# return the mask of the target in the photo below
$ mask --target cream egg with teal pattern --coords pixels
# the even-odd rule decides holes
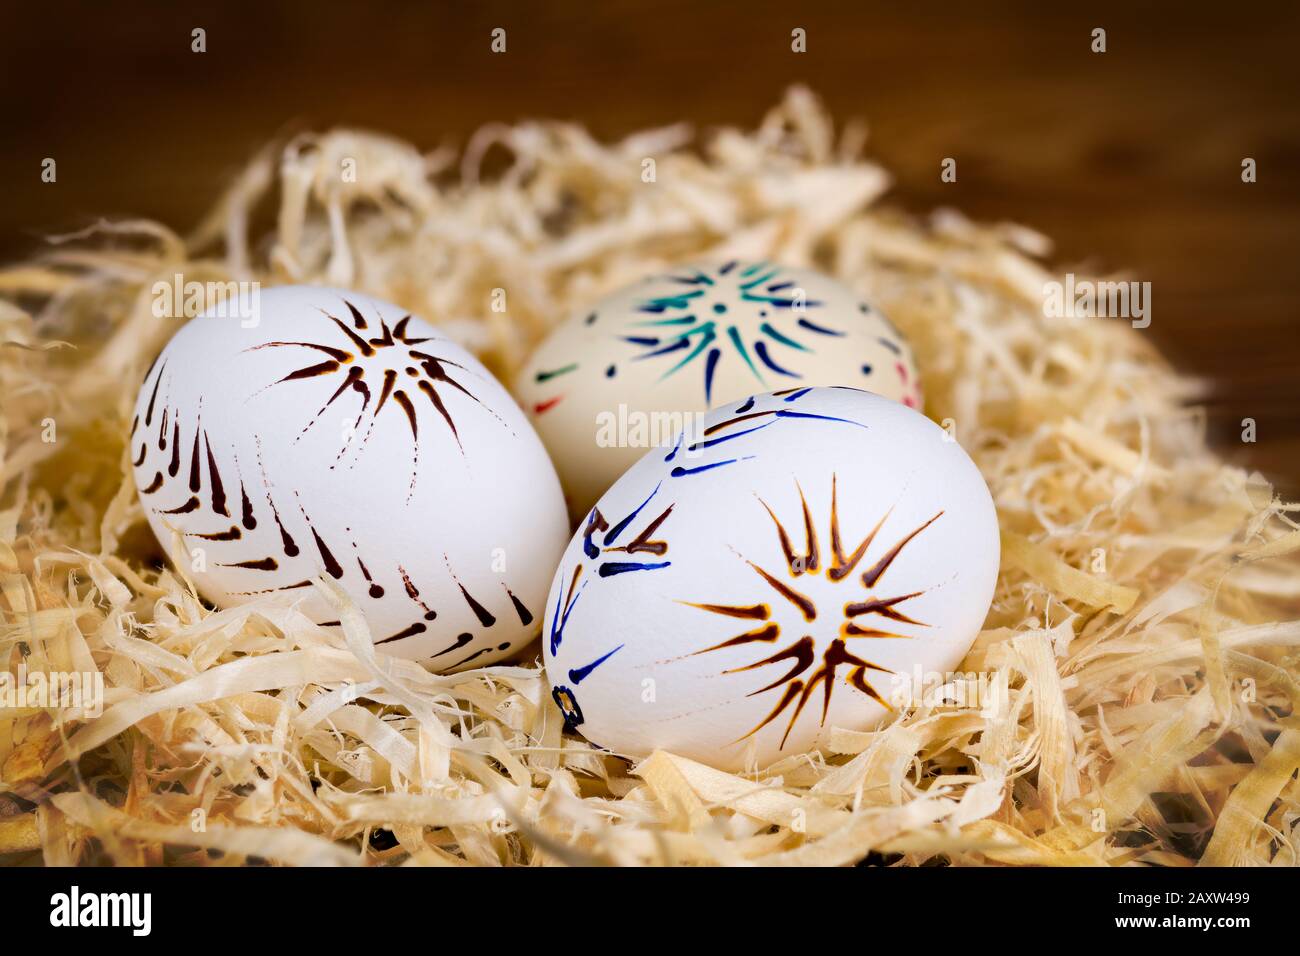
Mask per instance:
[[[681,266],[637,282],[570,316],[539,346],[515,382],[515,390],[555,462],[573,514],[581,513],[650,447],[667,443],[691,416],[757,392],[792,387],[843,385],[864,389],[919,409],[922,399],[916,364],[909,344],[883,314],[841,282],[814,271],[761,262],[729,261]]]

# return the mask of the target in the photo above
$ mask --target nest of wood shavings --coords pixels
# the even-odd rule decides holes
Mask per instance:
[[[346,129],[297,139],[260,153],[191,237],[150,222],[107,223],[55,242],[43,257],[0,274],[0,669],[103,674],[103,715],[48,709],[0,709],[0,861],[12,863],[539,864],[850,864],[1295,864],[1300,853],[1300,725],[1296,721],[1300,635],[1297,509],[1207,451],[1194,391],[1126,322],[1045,318],[1046,239],[1021,228],[978,226],[949,211],[920,222],[878,206],[888,176],[861,157],[863,127],[837,132],[808,92],[794,88],[754,131],[663,128],[602,145],[577,126],[536,122],[484,128],[464,148],[423,154],[404,142]],[[917,348],[930,418],[951,423],[993,489],[1003,531],[1003,568],[986,627],[948,692],[957,701],[979,675],[1008,682],[1006,708],[990,715],[939,702],[911,707],[878,731],[836,730],[827,755],[793,756],[766,771],[732,776],[662,752],[634,766],[564,733],[534,650],[515,663],[443,677],[375,652],[358,611],[342,602],[343,639],[292,611],[256,605],[215,612],[164,562],[136,500],[125,443],[135,388],[178,322],[153,315],[155,281],[317,282],[359,288],[433,320],[508,377],[543,333],[573,307],[668,263],[705,256],[758,257],[830,271],[884,308]],[[491,311],[496,288],[508,290],[508,312]],[[355,159],[356,183],[339,177],[344,160]],[[655,159],[655,182],[643,182],[644,159]]]

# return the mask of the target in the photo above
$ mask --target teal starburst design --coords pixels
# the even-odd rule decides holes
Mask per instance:
[[[712,389],[717,369],[726,354],[742,362],[763,391],[768,389],[767,373],[798,380],[803,376],[772,354],[775,348],[811,353],[813,349],[797,337],[802,332],[842,338],[846,332],[814,322],[801,313],[803,309],[821,308],[823,302],[795,297],[796,281],[783,276],[783,268],[763,262],[746,265],[732,260],[708,272],[695,270],[690,274],[670,274],[662,281],[689,287],[650,297],[637,305],[637,311],[654,317],[632,323],[622,340],[643,350],[632,357],[633,362],[663,359],[670,364],[660,376],[660,382],[691,366],[701,367],[706,404],[712,405]],[[765,320],[757,326],[757,333],[747,338],[740,325],[725,318],[731,303],[752,303]],[[782,331],[768,315],[768,311],[794,313],[797,305],[802,309],[791,329]]]

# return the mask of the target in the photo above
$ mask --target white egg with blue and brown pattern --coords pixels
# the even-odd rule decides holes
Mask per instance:
[[[616,754],[638,759],[660,748],[728,770],[764,765],[826,745],[832,728],[868,730],[959,665],[984,624],[1001,559],[998,526],[991,495],[976,465],[946,432],[912,408],[854,388],[802,388],[758,395],[718,407],[669,448],[651,450],[608,490],[580,524],[560,562],[547,603],[542,645],[552,695],[568,728]]]
[[[760,262],[729,261],[681,266],[637,282],[570,316],[539,345],[515,380],[515,390],[553,458],[573,514],[580,515],[652,445],[671,440],[672,417],[715,408],[757,392],[796,386],[844,385],[862,388],[919,409],[923,401],[911,346],[883,314],[841,282],[815,271]]]
[[[134,476],[145,513],[158,539],[208,600],[223,609],[258,599],[297,606],[318,623],[338,627],[338,614],[312,584],[317,576],[335,581],[356,602],[381,650],[443,671],[494,662],[530,643],[540,626],[541,604],[570,529],[560,486],[542,444],[505,388],[469,353],[400,307],[350,291],[287,285],[262,291],[239,310],[224,309],[197,317],[178,329],[143,380],[130,431]]]

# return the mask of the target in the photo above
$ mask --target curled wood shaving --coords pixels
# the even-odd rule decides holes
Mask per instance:
[[[1296,859],[1300,612],[1300,507],[1277,500],[1263,480],[1225,465],[1205,448],[1202,417],[1188,403],[1200,386],[1170,371],[1139,332],[1118,321],[1049,319],[1042,309],[1048,240],[1020,227],[978,224],[949,209],[920,222],[881,204],[887,172],[860,156],[863,127],[837,132],[810,92],[795,88],[754,130],[693,131],[680,125],[602,144],[577,125],[536,122],[486,127],[459,156],[352,129],[302,136],[260,151],[189,238],[155,222],[100,223],[0,276],[0,670],[97,673],[105,686],[101,715],[29,706],[0,711],[0,859],[45,862],[474,865],[620,864],[839,865],[870,858],[902,865],[941,859],[962,865],[1288,864]],[[833,272],[883,308],[914,344],[926,383],[927,414],[950,427],[984,473],[999,508],[1005,562],[984,631],[944,693],[962,695],[986,679],[1001,699],[986,710],[931,701],[904,709],[885,727],[834,729],[826,754],[794,755],[759,774],[729,775],[664,752],[630,766],[565,733],[533,648],[513,663],[445,677],[376,651],[359,611],[325,581],[345,634],[326,633],[295,611],[253,604],[219,612],[205,606],[151,542],[128,472],[125,438],[136,384],[176,324],[152,314],[154,282],[328,282],[353,286],[435,320],[508,379],[548,329],[577,306],[673,261],[718,255],[758,256]],[[656,182],[642,181],[643,160],[656,160]],[[337,177],[346,159],[360,171],[354,182]]]

